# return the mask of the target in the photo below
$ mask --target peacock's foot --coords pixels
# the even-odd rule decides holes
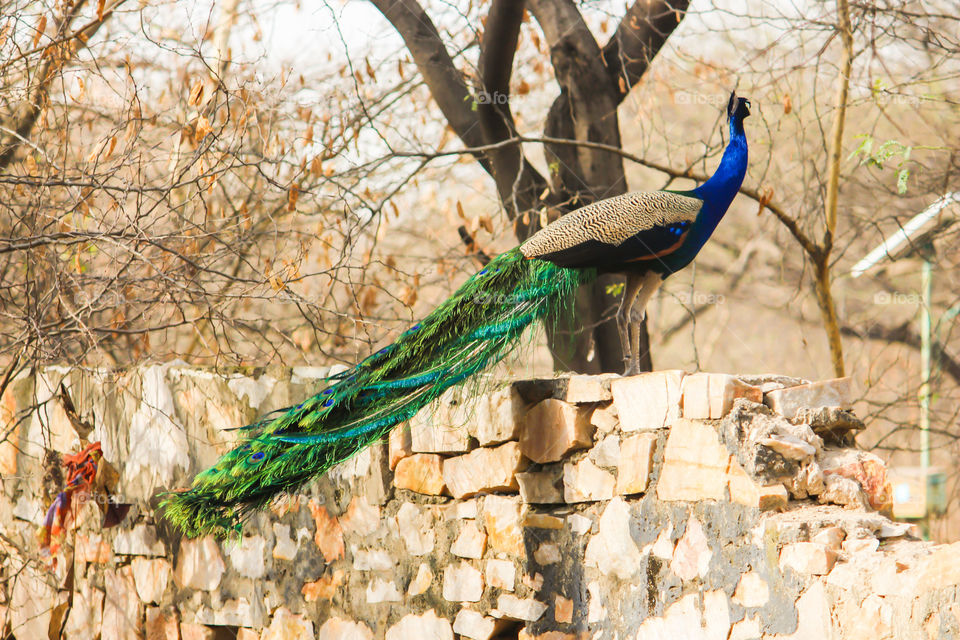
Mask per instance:
[[[626,363],[624,373],[621,375],[624,377],[632,376],[640,374],[639,368],[636,364],[630,363]]]

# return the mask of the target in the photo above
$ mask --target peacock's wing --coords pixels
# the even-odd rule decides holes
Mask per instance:
[[[702,200],[686,192],[656,191],[652,192],[636,192],[597,202],[567,214],[541,230],[521,245],[520,250],[526,257],[547,260],[562,267],[580,268],[589,267],[605,268],[664,256],[677,249],[683,242],[703,204]]]

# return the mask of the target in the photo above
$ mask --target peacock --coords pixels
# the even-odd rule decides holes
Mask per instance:
[[[517,247],[494,258],[429,315],[403,332],[398,339],[353,367],[328,378],[326,388],[293,407],[276,412],[242,430],[242,443],[221,457],[214,466],[196,475],[189,489],[167,494],[161,505],[166,518],[188,536],[240,532],[245,518],[280,494],[293,491],[381,439],[444,392],[504,358],[520,341],[522,333],[538,321],[568,310],[577,288],[604,273],[626,274],[626,282],[616,318],[629,375],[638,371],[639,314],[630,313],[637,304],[643,309],[666,277],[688,265],[703,247],[732,202],[744,179],[748,156],[743,120],[749,115],[750,102],[731,93],[727,108],[729,140],[715,174],[695,190],[634,192],[598,201],[576,210],[547,225]]]

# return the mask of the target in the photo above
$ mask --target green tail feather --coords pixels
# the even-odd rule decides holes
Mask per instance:
[[[400,336],[398,340],[347,371],[331,378],[332,385],[301,403],[245,428],[246,442],[224,455],[213,467],[197,475],[188,491],[167,494],[162,504],[165,516],[188,536],[239,531],[245,517],[281,493],[293,491],[387,435],[398,424],[405,421],[448,389],[502,359],[518,344],[521,334],[534,322],[569,307],[577,287],[594,276],[591,272],[560,268],[546,261],[525,259],[517,248],[498,256],[427,317]]]

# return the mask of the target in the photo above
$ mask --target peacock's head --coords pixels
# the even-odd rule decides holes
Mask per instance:
[[[745,118],[750,115],[750,102],[748,99],[736,96],[735,92],[731,92],[730,98],[728,104],[728,119],[742,123]]]

